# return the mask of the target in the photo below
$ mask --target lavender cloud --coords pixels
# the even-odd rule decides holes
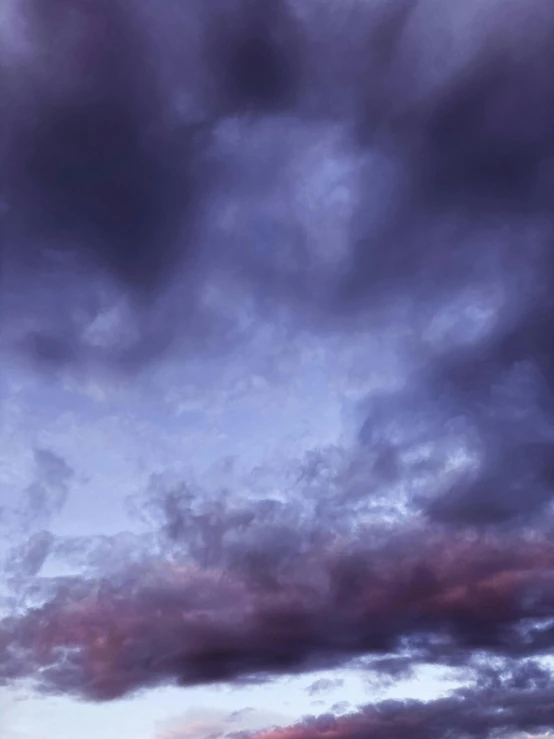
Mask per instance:
[[[34,453],[36,472],[36,477],[23,493],[18,509],[18,517],[20,521],[20,526],[27,527],[37,522],[46,522],[61,511],[66,503],[74,476],[74,472],[63,458],[48,449],[36,449]]]

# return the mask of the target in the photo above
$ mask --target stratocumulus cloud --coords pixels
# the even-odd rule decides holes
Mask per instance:
[[[554,551],[547,538],[526,542],[431,536],[429,531],[396,537],[382,545],[314,550],[288,561],[265,564],[258,578],[256,563],[242,562],[226,568],[202,568],[190,563],[134,564],[103,580],[68,580],[57,585],[45,603],[17,619],[7,619],[1,625],[10,645],[3,657],[3,674],[40,675],[38,682],[46,692],[70,692],[92,700],[110,700],[145,687],[165,683],[187,685],[235,680],[254,680],[339,665],[361,655],[396,655],[417,662],[470,665],[475,652],[509,659],[545,654],[551,647],[552,571]]]

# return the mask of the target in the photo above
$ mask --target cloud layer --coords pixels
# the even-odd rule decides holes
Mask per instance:
[[[552,676],[533,662],[523,662],[514,672],[501,675],[494,675],[492,680],[471,688],[457,690],[450,696],[427,702],[412,700],[404,701],[385,701],[364,707],[356,712],[337,717],[330,714],[305,719],[296,725],[255,733],[256,739],[315,739],[319,737],[332,737],[336,739],[349,739],[371,736],[376,738],[413,736],[420,737],[442,737],[454,735],[465,737],[476,737],[499,733],[534,731],[549,728],[553,720],[550,696]]]
[[[30,358],[39,370],[139,369],[168,353],[183,360],[204,355],[225,363],[226,352],[269,323],[291,334],[393,343],[404,365],[387,392],[370,393],[359,406],[359,435],[351,448],[318,448],[287,470],[280,495],[213,493],[185,484],[168,488],[157,477],[136,507],[150,528],[147,534],[74,541],[40,530],[6,557],[7,586],[21,592],[0,624],[0,676],[5,683],[33,675],[40,690],[108,701],[154,685],[254,681],[368,659],[378,675],[398,675],[423,662],[461,666],[476,684],[437,702],[382,703],[345,716],[316,719],[261,735],[260,739],[290,738],[461,734],[470,737],[548,726],[550,676],[526,660],[552,651],[554,438],[552,255],[554,174],[554,95],[551,78],[554,14],[546,2],[439,3],[435,0],[332,3],[276,0],[171,3],[42,0],[14,8],[2,20],[5,101],[1,128],[0,349],[4,358]],[[36,449],[37,480],[25,490],[16,525],[30,530],[62,510],[74,471],[52,451]],[[40,572],[49,557],[79,565],[80,576],[46,577]],[[499,676],[486,671],[495,659],[503,662]]]
[[[421,531],[386,538],[385,542],[371,544],[371,530],[359,541],[323,548],[313,547],[305,553],[271,559],[254,550],[224,567],[203,568],[188,562],[137,562],[115,570],[110,577],[59,581],[44,605],[2,622],[6,650],[2,662],[3,678],[38,674],[38,682],[46,692],[73,693],[92,700],[110,700],[141,688],[164,683],[191,684],[257,679],[335,666],[365,655],[394,656],[405,666],[425,662],[470,666],[476,655],[490,654],[509,660],[545,654],[551,649],[552,576],[554,553],[548,537],[532,540],[443,536]],[[396,666],[386,661],[373,667],[386,673]]]

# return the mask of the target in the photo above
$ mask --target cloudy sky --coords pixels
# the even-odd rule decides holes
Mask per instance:
[[[6,0],[0,10],[0,107],[0,731],[3,739],[98,739],[470,739],[543,736],[554,726],[554,302],[554,42],[554,11],[547,0],[76,0]]]

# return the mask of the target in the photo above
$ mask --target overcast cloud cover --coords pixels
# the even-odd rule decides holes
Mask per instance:
[[[0,729],[7,738],[65,735],[79,714],[82,735],[165,739],[306,739],[500,737],[549,731],[554,719],[551,654],[554,643],[554,85],[554,9],[544,0],[105,0],[8,0],[0,10],[0,160],[0,406]]]

